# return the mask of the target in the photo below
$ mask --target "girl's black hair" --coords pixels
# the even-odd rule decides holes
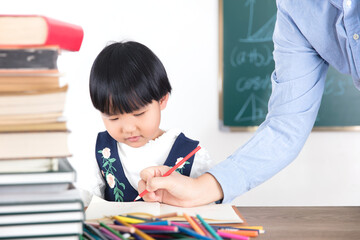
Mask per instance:
[[[93,64],[90,75],[90,94],[92,102],[95,108],[101,112],[109,115],[116,114],[130,113],[139,109],[154,101],[158,101],[167,94],[171,92],[171,87],[164,66],[155,54],[147,47],[137,42],[129,41],[127,42],[121,42],[113,43],[102,50],[96,58]]]

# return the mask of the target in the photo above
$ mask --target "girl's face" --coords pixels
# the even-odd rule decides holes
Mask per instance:
[[[161,110],[165,109],[168,100],[169,94],[168,94],[159,101],[153,100],[151,103],[140,109],[131,113],[120,114],[112,115],[102,114],[102,118],[105,126],[109,134],[118,142],[127,144],[129,146],[137,148],[143,146],[151,140],[153,140],[161,135],[162,135],[163,131],[159,128],[161,116]]]

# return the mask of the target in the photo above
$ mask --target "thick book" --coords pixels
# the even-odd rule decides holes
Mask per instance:
[[[0,113],[0,125],[14,125],[29,124],[33,124],[48,123],[60,121],[63,117],[63,113],[62,111],[60,112],[55,112],[36,114],[26,114],[6,115],[1,115]],[[1,131],[4,132],[6,131]]]
[[[0,15],[0,45],[30,46],[49,45],[57,45],[62,49],[70,51],[79,51],[81,46],[84,34],[82,27],[77,25],[39,15]]]
[[[37,213],[33,212],[29,213],[16,213],[4,214],[0,215],[0,226],[5,226],[22,224],[41,223],[54,223],[65,222],[84,221],[84,214],[83,209],[79,211],[72,211],[50,212],[45,212]]]
[[[53,69],[57,69],[57,61],[59,53],[59,47],[55,46],[43,46],[39,47],[4,47],[0,48],[0,73],[5,72],[9,70],[24,70],[22,71],[37,69],[42,70]]]
[[[48,191],[44,192],[36,192],[32,191],[25,194],[21,191],[17,191],[12,193],[1,194],[0,203],[0,214],[5,213],[14,212],[12,213],[39,212],[50,212],[68,210],[66,211],[83,209],[83,203],[81,197],[80,190],[75,188],[73,184],[69,184],[67,188],[63,190],[59,191],[52,191],[53,184],[49,185],[48,183]],[[81,207],[77,204],[73,206],[73,203],[80,203]],[[71,203],[68,205],[66,204]]]
[[[0,160],[0,174],[3,173],[10,173],[31,172],[38,172],[57,171],[59,166],[59,159],[57,158],[41,158],[37,159],[22,159]]]
[[[40,194],[46,193],[48,194],[52,194],[58,192],[64,191],[69,188],[70,185],[71,187],[71,183],[67,182],[62,182],[60,183],[57,182],[53,183],[45,183],[33,184],[29,184],[21,185],[23,184],[11,185],[1,185],[0,183],[0,194],[1,196],[11,194],[16,194],[21,193],[22,195],[33,194],[31,193]]]
[[[77,234],[80,235],[83,233],[83,224],[81,220],[77,222],[69,222],[49,223],[27,224],[20,225],[0,226],[0,239],[15,239],[17,238],[22,239],[34,237],[44,237],[44,239],[49,239],[54,236],[75,235]]]
[[[38,172],[8,173],[4,173],[0,174],[0,192],[2,186],[9,186],[11,187],[20,186],[24,187],[43,183],[46,188],[46,184],[50,184],[59,183],[57,184],[66,183],[72,183],[76,181],[76,173],[67,158],[60,158],[59,161],[59,169],[55,171],[42,172]]]
[[[71,156],[68,145],[68,137],[70,133],[69,131],[31,131],[27,132],[0,132],[0,144],[1,148],[0,155],[0,159],[8,159],[42,158],[46,157],[50,158],[57,157],[64,157]]]
[[[182,221],[186,221],[182,216],[183,212],[191,216],[196,216],[197,213],[204,218],[207,222],[213,224],[236,223],[243,223],[243,221],[240,217],[234,210],[232,204],[211,204],[197,207],[187,208],[178,207],[156,202],[112,202],[104,200],[94,195],[85,213],[87,221],[99,219],[107,216],[111,216],[129,214],[129,215],[142,213],[145,215],[149,215],[156,216],[175,212],[179,215],[176,217],[168,218],[168,220]]]
[[[58,89],[60,85],[60,81],[59,80],[61,75],[57,71],[49,70],[38,72],[40,71],[29,71],[13,70],[15,71],[0,72],[0,94],[11,93],[31,92],[52,90],[53,89]]]
[[[65,119],[63,118],[64,119],[59,119],[58,121],[42,123],[26,123],[18,124],[14,123],[10,124],[1,124],[0,122],[0,132],[20,132],[41,131],[66,131],[67,127]]]
[[[83,211],[84,208],[82,202],[78,200],[78,201],[65,202],[43,203],[30,203],[16,204],[12,204],[4,205],[0,204],[0,219],[2,215],[9,214],[15,214],[34,213],[38,213],[59,212],[64,212]]]
[[[63,112],[65,104],[67,90],[69,86],[65,85],[65,86],[55,89],[47,91],[27,92],[16,93],[8,94],[0,94],[0,116],[18,115],[29,114],[39,114],[59,112]]]

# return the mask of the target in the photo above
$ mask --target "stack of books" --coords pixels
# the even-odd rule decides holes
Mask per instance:
[[[82,222],[84,218],[83,206],[79,192],[73,185],[76,179],[76,173],[67,159],[71,156],[68,146],[68,131],[63,113],[68,86],[60,84],[60,75],[57,65],[57,60],[62,51],[79,51],[83,37],[83,31],[81,27],[43,16],[33,15],[0,15],[0,174],[0,238],[19,238],[69,236],[76,238],[82,233]]]

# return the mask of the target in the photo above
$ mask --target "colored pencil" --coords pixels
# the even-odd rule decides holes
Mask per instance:
[[[135,226],[135,234],[136,234],[145,239],[146,240],[156,240],[150,236],[142,231],[138,229]],[[128,223],[119,218],[117,217],[119,216],[113,216],[113,218],[123,225],[130,227],[132,226]]]
[[[185,157],[179,162],[165,173],[162,177],[164,177],[168,176],[184,163],[186,161],[199,150],[202,147],[198,146],[196,148]],[[141,198],[146,194],[149,192],[146,190],[145,190],[137,196],[134,200],[135,201],[139,200]]]
[[[135,233],[135,228],[133,227],[122,226],[113,224],[107,224],[107,226],[111,227],[113,229],[118,231],[131,233]],[[98,223],[86,223],[88,224],[98,228],[99,226],[100,228],[100,224]]]
[[[97,239],[93,237],[87,230],[88,229],[83,229],[83,235],[86,239],[91,240],[95,240]]]
[[[222,239],[210,225],[198,214],[196,215],[199,220],[202,224],[208,231],[216,240],[222,240]]]
[[[114,240],[122,240],[122,238],[118,237],[118,236],[107,229],[103,227],[100,227],[99,229],[100,231],[111,239]]]
[[[176,212],[171,212],[173,213],[168,213],[155,216],[153,217],[156,218],[161,219],[165,218],[174,217],[178,216],[178,213]]]
[[[206,236],[201,235],[194,231],[188,228],[183,227],[179,226],[178,227],[180,232],[182,232],[188,235],[196,238],[197,239],[212,240],[213,240],[213,239]]]
[[[87,229],[92,233],[97,236],[101,239],[104,240],[108,240],[108,238],[102,234],[102,232],[93,226],[88,224],[84,223],[85,228]]]
[[[218,229],[225,229],[242,230],[247,230],[262,231],[260,230],[264,231],[263,226],[244,226],[238,227],[224,226],[220,226],[214,225],[211,227]]]
[[[239,227],[221,226],[211,226],[216,230],[225,230],[234,231],[239,230],[254,231],[259,233],[257,234],[261,234],[265,233],[265,230],[262,229],[264,228],[260,226],[254,227],[249,227],[245,226]]]
[[[120,219],[128,223],[132,224],[143,223],[147,221],[143,220],[142,220],[130,217],[119,215],[117,215],[118,219]]]
[[[201,235],[204,236],[206,236],[204,232],[202,230],[198,225],[188,214],[184,213],[183,214],[183,215],[185,218],[189,223],[194,230],[195,231]]]
[[[256,237],[258,236],[258,232],[257,231],[245,230],[217,230],[219,231],[229,233],[236,234],[244,236],[252,237]]]
[[[145,217],[141,217],[128,214],[124,215],[125,216],[131,218],[142,220],[144,220],[145,222],[154,221],[158,221],[162,219],[158,219],[154,217],[147,217],[149,218]]]
[[[101,240],[101,238],[97,235],[91,232],[85,227],[84,226],[83,231],[84,236],[91,240],[94,239],[95,240]],[[90,236],[90,237],[88,236],[89,234]],[[92,239],[91,238],[92,236]]]
[[[145,225],[135,224],[132,226],[142,230],[157,230],[168,231],[172,231],[176,232],[178,231],[178,227],[176,226],[172,226],[156,225]]]
[[[192,227],[188,224],[180,222],[170,221],[171,226],[172,225],[184,227],[189,228],[190,228]]]
[[[212,236],[204,226],[200,223],[198,221],[195,217],[191,216],[190,217],[200,229],[204,232],[205,236],[212,237]]]
[[[245,236],[243,236],[236,234],[229,233],[223,232],[220,231],[222,230],[218,230],[217,232],[219,236],[226,238],[241,240],[249,240],[249,237]]]
[[[171,236],[169,235],[176,233],[180,232],[178,231],[159,230],[147,230],[143,229],[140,231],[142,231],[152,237],[153,237],[154,234],[163,235]]]
[[[116,235],[119,239],[126,240],[119,232],[113,229],[104,223],[102,222],[99,223],[100,225],[101,226],[109,231],[113,234]]]
[[[136,224],[139,225],[159,225],[168,226],[170,225],[170,221],[166,220],[162,220],[164,221],[159,221],[147,222]]]
[[[263,227],[264,226],[243,226],[240,228],[253,229],[260,230],[264,230]]]

